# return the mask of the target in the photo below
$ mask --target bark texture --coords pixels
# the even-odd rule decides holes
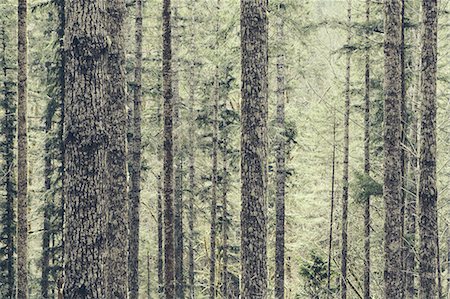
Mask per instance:
[[[107,298],[128,299],[128,212],[126,150],[127,128],[126,96],[125,57],[125,49],[124,24],[126,13],[125,0],[109,0],[107,4],[108,21],[107,26],[110,43],[108,50],[108,91],[106,103],[108,139],[107,156],[108,181],[107,216],[107,239],[106,243],[107,249]],[[132,291],[130,298],[137,298]]]
[[[436,298],[436,273],[437,235],[437,198],[436,175],[436,86],[437,60],[437,19],[438,9],[436,0],[423,0],[422,4],[424,28],[422,38],[422,93],[421,114],[420,156],[419,165],[420,172],[419,191],[419,207],[420,211],[419,222],[420,243],[419,258],[420,288],[419,293],[419,298]]]
[[[166,299],[175,298],[175,276],[174,253],[174,226],[173,228],[174,216],[173,169],[173,102],[171,69],[172,59],[171,9],[171,0],[163,0],[163,7],[162,15],[163,25],[163,70],[162,68],[163,80],[164,112],[164,142],[163,146],[164,158],[164,205],[164,257],[165,277],[164,290]]]
[[[348,227],[348,210],[349,188],[349,132],[350,110],[350,93],[351,59],[351,52],[349,51],[346,58],[346,76],[345,99],[344,131],[344,141],[343,150],[344,154],[343,161],[343,185],[342,208],[342,223],[341,240],[342,244],[341,253],[341,299],[347,299],[347,259],[348,237],[347,233]],[[347,31],[348,29],[347,45],[350,45],[351,41],[351,28],[352,12],[351,8],[352,2],[348,0],[347,23]]]
[[[139,295],[139,237],[140,215],[141,167],[141,117],[142,95],[142,5],[142,0],[137,0],[135,4],[136,5],[135,26],[135,39],[136,43],[135,56],[135,74],[133,106],[133,125],[131,146],[131,187],[129,199],[129,279],[128,279],[130,299],[137,299]]]
[[[385,66],[385,76],[384,89],[385,94],[384,117],[384,189],[383,194],[385,206],[385,223],[384,227],[385,235],[385,242],[384,246],[385,258],[384,281],[385,285],[384,295],[386,299],[391,298],[403,298],[402,248],[402,201],[403,203],[401,188],[402,184],[401,171],[401,98],[402,94],[401,55],[401,34],[402,30],[401,17],[401,0],[387,0],[385,4],[384,14],[385,18],[384,25],[385,39],[384,44]]]
[[[277,96],[276,123],[278,131],[276,142],[276,231],[275,254],[275,298],[280,299],[284,299],[285,259],[285,194],[286,174],[285,163],[286,159],[285,154],[285,92],[286,88],[285,77],[285,49],[284,45],[285,41],[284,32],[284,12],[285,8],[284,3],[280,3],[279,10],[280,15],[277,20],[277,44],[280,48],[277,57]]]
[[[64,46],[66,55],[65,72],[66,79],[65,131],[65,186],[64,191],[66,200],[65,239],[64,298],[90,298],[95,299],[106,298],[106,271],[105,267],[106,215],[107,177],[106,150],[107,139],[106,124],[107,81],[108,41],[106,27],[106,2],[102,0],[71,1],[66,0],[66,22]]]
[[[28,202],[28,194],[27,196],[28,182],[27,151],[27,0],[18,0],[18,103],[17,107],[18,123],[18,187],[17,199],[18,203],[17,213],[18,217],[17,224],[17,299],[23,299],[28,298]]]
[[[267,142],[268,94],[268,20],[267,16],[268,0],[241,0],[241,37],[242,81],[241,92],[242,96],[241,115],[241,198],[242,202],[241,219],[241,294],[242,298],[267,298],[267,288],[267,204],[266,200],[267,192]]]

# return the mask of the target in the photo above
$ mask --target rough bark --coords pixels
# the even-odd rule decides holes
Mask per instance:
[[[422,92],[421,115],[420,155],[419,164],[420,173],[419,190],[419,207],[420,211],[419,222],[420,243],[419,258],[420,287],[419,294],[420,298],[436,298],[436,279],[437,229],[437,198],[436,175],[436,85],[437,59],[437,17],[438,9],[436,0],[422,0],[424,26],[422,38],[422,84],[421,88]]]
[[[367,31],[365,40],[367,49],[365,51],[365,107],[364,120],[365,124],[364,133],[364,173],[368,176],[370,176],[371,165],[370,164],[370,124],[371,126],[370,117],[370,76],[371,72],[370,67],[370,59],[369,46],[370,42],[368,33]],[[364,199],[364,275],[363,279],[364,289],[364,299],[370,299],[370,228],[371,224],[370,207],[370,195]],[[368,27],[370,23],[370,6],[371,0],[366,0],[366,22]]]
[[[385,95],[384,116],[384,190],[383,194],[385,206],[385,222],[384,226],[385,236],[385,242],[384,246],[385,256],[384,282],[385,286],[384,294],[385,298],[403,298],[402,267],[402,219],[401,215],[402,205],[402,195],[401,188],[402,184],[401,171],[401,98],[402,93],[401,58],[401,34],[402,30],[401,17],[401,2],[398,0],[389,0],[385,2],[385,16],[384,27],[385,37],[384,46],[385,64],[384,91]]]
[[[173,104],[172,83],[171,72],[172,56],[171,17],[171,0],[163,0],[163,7],[162,15],[163,25],[163,70],[162,68],[163,80],[164,110],[164,142],[163,146],[164,156],[164,236],[164,254],[165,280],[164,289],[166,298],[175,298],[174,282],[175,278],[174,253],[174,233],[173,222],[174,218],[173,185]]]
[[[351,64],[351,52],[349,51],[346,57],[346,71],[345,104],[344,127],[344,146],[343,150],[344,154],[343,161],[343,185],[342,208],[342,223],[341,240],[342,244],[341,253],[341,299],[347,299],[347,257],[348,237],[347,233],[348,227],[348,209],[349,187],[349,131],[350,109],[350,86]],[[348,35],[347,40],[347,44],[350,45],[351,41],[351,22],[352,16],[351,5],[351,0],[348,1],[347,24]]]
[[[27,193],[28,185],[27,150],[27,0],[18,0],[18,103],[17,107],[18,123],[18,195],[17,199],[18,203],[17,215],[18,213],[17,228],[17,298],[20,299],[28,298],[28,216],[28,200]]]
[[[241,115],[241,198],[242,202],[241,219],[241,294],[242,298],[267,298],[267,204],[266,200],[267,190],[267,143],[268,91],[268,20],[267,16],[268,0],[241,0],[241,38],[242,82],[241,92],[242,96]]]
[[[108,180],[107,219],[107,239],[106,243],[107,249],[107,298],[128,298],[128,215],[126,149],[127,129],[126,95],[125,58],[125,49],[124,24],[126,13],[125,0],[111,0],[107,2],[108,24],[107,28],[110,44],[108,50],[108,73],[107,98],[106,102],[108,139],[107,156]],[[133,292],[134,288],[131,286],[130,298],[137,298],[137,293]],[[136,68],[140,68],[138,62]]]
[[[131,187],[129,199],[129,260],[129,279],[128,279],[130,299],[136,299],[139,295],[139,235],[140,215],[141,167],[141,117],[142,95],[142,0],[136,0],[135,31],[135,38],[136,42],[135,57],[135,74],[133,106],[133,123],[131,147]]]
[[[64,288],[63,292],[64,298],[106,298],[105,247],[106,199],[107,191],[105,182],[107,178],[106,151],[107,136],[106,123],[107,80],[108,42],[106,28],[105,1],[86,0],[82,2],[65,0],[66,22],[64,46],[66,55],[65,72],[66,88],[65,123],[65,183],[64,190],[66,201],[65,224],[65,249]]]
[[[284,44],[285,40],[284,33],[284,3],[281,3],[279,9],[280,15],[277,20],[277,44],[280,48],[277,57],[277,98],[276,123],[278,131],[276,142],[276,231],[275,254],[275,298],[280,299],[284,299],[285,255],[285,185],[286,181],[285,156],[285,90],[285,49]]]

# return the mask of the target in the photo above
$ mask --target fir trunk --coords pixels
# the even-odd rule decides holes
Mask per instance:
[[[27,0],[18,0],[18,104],[17,108],[18,118],[18,206],[17,211],[18,215],[17,226],[17,298],[20,299],[28,298],[28,203],[27,191],[28,187],[28,181],[27,174],[28,170],[27,163]]]
[[[423,16],[424,28],[422,38],[422,90],[420,152],[419,167],[420,171],[419,192],[419,207],[420,211],[419,222],[420,244],[419,257],[420,283],[419,298],[436,298],[436,276],[437,232],[438,228],[437,223],[437,198],[436,175],[436,83],[437,61],[437,19],[438,9],[436,0],[423,0]]]
[[[142,0],[136,0],[135,33],[136,46],[135,53],[135,77],[134,88],[133,111],[133,123],[131,147],[131,187],[129,201],[129,255],[128,259],[129,267],[129,277],[128,279],[130,299],[137,299],[139,295],[139,235],[140,215],[141,167],[141,117],[142,95],[142,5]]]
[[[401,103],[402,91],[401,44],[402,40],[401,35],[402,30],[401,17],[401,2],[397,0],[389,0],[385,2],[385,20],[384,24],[385,38],[384,46],[385,62],[385,78],[384,86],[385,92],[384,119],[384,184],[385,222],[384,228],[385,234],[385,261],[384,278],[385,288],[384,292],[385,298],[403,298],[402,268],[403,264],[402,257],[402,202],[403,202],[401,189],[402,185],[401,168]]]
[[[268,20],[267,16],[268,0],[241,0],[241,38],[242,82],[241,92],[242,96],[241,115],[241,198],[242,202],[241,219],[241,294],[242,298],[267,298],[267,203],[266,199],[267,193],[267,143],[268,93]]]
[[[350,109],[350,93],[351,59],[351,53],[348,51],[346,59],[346,71],[345,104],[344,127],[344,145],[343,152],[344,150],[343,167],[343,186],[342,209],[342,223],[341,240],[342,244],[341,253],[341,299],[347,299],[347,257],[348,237],[347,233],[348,227],[348,209],[349,187],[349,131]],[[352,16],[351,5],[351,0],[348,1],[347,28],[348,32],[347,43],[349,46],[351,42],[351,20]]]
[[[65,186],[64,190],[66,199],[65,236],[64,298],[90,298],[95,299],[106,298],[107,292],[105,260],[106,208],[107,187],[105,183],[107,179],[106,148],[107,143],[106,112],[108,74],[107,70],[108,52],[108,41],[106,28],[105,1],[85,0],[82,5],[76,1],[66,1],[65,51],[66,55],[65,72],[66,88],[65,123]]]
[[[108,22],[108,32],[110,43],[108,50],[108,71],[107,115],[108,144],[107,151],[108,185],[107,214],[107,264],[108,268],[107,275],[107,298],[128,298],[128,216],[126,150],[127,129],[125,61],[125,49],[124,24],[126,13],[125,0],[111,0],[107,2]],[[131,298],[138,298],[133,296],[133,291]]]

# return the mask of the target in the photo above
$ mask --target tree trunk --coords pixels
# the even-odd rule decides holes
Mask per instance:
[[[158,229],[157,227],[158,233],[158,262],[157,266],[158,274],[158,293],[160,298],[164,297],[163,296],[164,290],[164,281],[163,258],[163,213],[162,192],[161,175],[158,175],[157,179],[158,187],[158,195],[157,193],[158,199],[157,205],[158,217]]]
[[[348,227],[348,209],[349,187],[349,131],[350,109],[350,93],[351,59],[351,54],[350,50],[347,54],[346,82],[345,93],[346,97],[345,104],[344,129],[344,147],[343,170],[343,186],[342,209],[342,232],[341,236],[342,240],[341,257],[341,299],[347,299],[347,249],[348,237],[347,233]],[[347,30],[348,30],[347,44],[350,45],[351,41],[351,20],[352,16],[351,5],[351,0],[348,0]]]
[[[276,124],[279,131],[277,135],[276,144],[276,231],[275,254],[275,298],[280,299],[284,299],[285,255],[285,186],[286,180],[285,159],[286,161],[285,152],[285,89],[285,49],[284,44],[285,40],[284,33],[284,3],[280,3],[279,10],[280,16],[277,20],[277,44],[281,47],[277,57],[277,107]]]
[[[108,22],[107,26],[110,43],[108,50],[108,92],[106,104],[108,121],[107,126],[109,141],[107,149],[108,188],[107,211],[107,263],[108,267],[107,276],[107,298],[128,298],[128,216],[126,150],[127,128],[125,63],[125,49],[124,24],[126,13],[125,0],[111,0],[107,2]],[[131,298],[137,298],[137,292],[134,292],[135,288],[131,284]],[[140,68],[140,62],[137,62],[136,69]],[[140,70],[135,73],[140,75]]]
[[[129,255],[128,259],[129,267],[129,279],[128,277],[130,299],[137,299],[139,296],[139,241],[140,211],[140,194],[141,188],[140,184],[141,178],[141,117],[142,95],[142,17],[142,0],[136,0],[135,30],[135,38],[136,42],[135,57],[135,76],[134,89],[133,112],[133,123],[131,147],[131,187],[129,199]]]
[[[422,100],[421,109],[422,115],[421,120],[420,153],[419,167],[420,171],[419,194],[419,202],[420,214],[419,221],[420,243],[419,261],[420,285],[420,290],[419,294],[420,298],[435,298],[436,294],[436,279],[437,227],[437,199],[436,176],[436,83],[437,61],[437,17],[438,9],[436,0],[423,0],[423,15],[424,27],[422,39]]]
[[[17,226],[17,297],[19,299],[28,298],[28,203],[27,191],[28,187],[28,183],[27,174],[28,170],[27,163],[27,0],[18,0],[18,104],[17,108],[18,118],[18,207],[17,211],[18,215]]]
[[[107,190],[105,184],[108,172],[106,163],[107,129],[106,108],[108,75],[107,71],[108,51],[108,40],[106,28],[105,1],[86,0],[83,5],[75,1],[65,1],[66,11],[65,48],[66,58],[65,69],[66,81],[65,130],[65,196],[66,200],[65,237],[64,298],[106,298],[107,285],[105,264],[106,204]]]
[[[163,22],[163,83],[164,105],[164,143],[163,147],[164,155],[164,200],[165,204],[164,211],[164,224],[165,240],[164,252],[165,260],[164,264],[165,270],[165,287],[164,289],[166,298],[175,298],[174,281],[175,277],[174,268],[174,232],[173,223],[174,217],[173,188],[173,98],[172,89],[171,66],[172,62],[171,29],[171,0],[164,0],[162,16]]]
[[[241,213],[241,298],[267,298],[267,227],[266,223],[267,215],[267,147],[268,143],[267,136],[268,101],[268,21],[267,16],[268,0],[241,0],[241,44],[242,72],[241,139],[241,198],[242,202]]]
[[[4,275],[5,279],[6,298],[13,298],[15,291],[15,265],[14,252],[16,251],[15,246],[16,221],[14,208],[16,195],[15,172],[14,161],[15,157],[14,153],[15,127],[16,118],[15,95],[13,91],[15,84],[10,78],[8,70],[12,69],[7,63],[7,41],[6,22],[2,21],[2,56],[3,66],[2,70],[3,74],[3,98],[0,104],[4,110],[4,118],[1,124],[1,130],[4,140],[4,146],[2,154],[4,161],[4,188],[6,192],[5,204],[2,207],[2,221],[5,243],[3,248],[6,255],[5,268],[1,272],[5,271]]]
[[[228,171],[227,150],[228,152],[227,143],[227,136],[224,136],[222,141],[223,143],[222,155],[223,161],[222,192],[222,248],[223,261],[222,280],[222,288],[223,298],[227,299],[230,297],[228,283],[229,279],[228,274]],[[226,101],[224,101],[224,109],[226,109]]]
[[[385,34],[384,50],[385,56],[385,78],[384,87],[385,91],[384,124],[384,191],[385,213],[385,243],[384,247],[385,251],[385,268],[384,273],[385,291],[385,298],[403,298],[402,267],[402,219],[401,215],[402,207],[402,195],[401,188],[402,184],[401,171],[401,98],[402,94],[401,55],[401,33],[402,29],[401,18],[401,5],[400,1],[394,0],[389,0],[385,2],[385,26],[384,30]]]
[[[333,114],[333,139],[332,162],[331,185],[330,213],[329,233],[328,244],[328,252],[327,275],[327,290],[328,294],[327,298],[332,298],[331,279],[331,271],[332,255],[333,233],[334,216],[335,204],[335,180],[336,158],[336,116],[335,107],[334,107]]]
[[[365,114],[364,119],[365,123],[364,140],[364,169],[365,175],[370,176],[370,127],[371,125],[370,118],[370,59],[369,48],[365,49]],[[370,195],[365,198],[364,205],[364,279],[364,299],[370,299],[370,230],[371,226],[370,205],[371,204]],[[368,27],[370,23],[370,6],[371,0],[366,0],[366,22]],[[368,31],[366,34],[366,47],[369,47],[370,42]]]

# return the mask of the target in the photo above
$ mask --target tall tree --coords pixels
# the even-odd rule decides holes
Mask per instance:
[[[16,117],[15,88],[16,84],[13,79],[10,70],[14,69],[9,61],[7,48],[8,44],[7,23],[4,19],[1,28],[2,38],[1,59],[2,69],[2,92],[3,96],[0,104],[4,112],[3,118],[1,122],[1,130],[4,140],[1,145],[3,165],[2,170],[5,174],[2,180],[2,186],[5,191],[1,217],[2,221],[2,231],[0,237],[2,241],[2,245],[0,249],[0,255],[5,257],[1,264],[1,268],[2,286],[0,289],[7,298],[13,298],[15,291],[15,259],[14,255],[16,250],[15,235],[16,230],[15,205],[16,196],[15,159],[14,151],[16,127]]]
[[[336,130],[337,128],[335,107],[333,107],[333,128],[332,132],[333,136],[333,143],[331,167],[332,168],[331,179],[331,187],[330,210],[329,226],[328,247],[328,251],[327,274],[327,290],[328,294],[327,298],[331,298],[332,294],[331,285],[331,270],[332,256],[333,234],[334,223],[335,203],[335,183],[336,161]]]
[[[171,11],[171,0],[164,0],[162,13],[163,27],[163,69],[162,67],[163,81],[164,109],[164,143],[163,147],[164,155],[164,204],[164,239],[164,256],[165,278],[164,289],[166,298],[175,298],[174,281],[175,277],[174,272],[174,237],[173,220],[174,216],[173,189],[173,105],[172,82],[171,70],[172,58]]]
[[[131,187],[129,201],[129,247],[129,291],[130,299],[136,299],[139,295],[139,249],[140,199],[141,163],[141,116],[142,94],[142,29],[142,0],[136,0],[135,31],[135,39],[136,43],[135,56],[135,74],[133,108],[133,123],[131,147]]]
[[[268,92],[268,20],[267,16],[268,6],[268,0],[241,0],[241,43],[242,81],[241,92],[242,96],[241,115],[241,199],[242,203],[241,218],[241,297],[246,298],[266,298],[267,294],[267,228],[266,224],[267,212],[266,196],[267,192],[267,142]]]
[[[420,171],[419,192],[419,207],[420,211],[419,222],[420,244],[419,260],[420,286],[419,297],[424,298],[436,298],[436,274],[437,234],[437,198],[436,175],[436,90],[437,64],[437,17],[438,11],[437,0],[422,0],[424,30],[422,34],[422,84],[421,88],[422,92],[421,114],[420,154],[419,167]]]
[[[384,92],[385,94],[384,115],[384,190],[383,194],[385,205],[385,243],[384,247],[385,253],[385,261],[384,278],[385,288],[384,292],[385,298],[403,298],[402,267],[403,263],[402,258],[402,219],[401,215],[402,205],[402,195],[401,188],[402,184],[401,171],[401,100],[402,93],[401,56],[401,34],[402,30],[401,17],[401,1],[397,0],[389,0],[385,1],[384,18],[384,28],[385,38],[384,45],[385,63]]]
[[[365,124],[364,133],[364,172],[366,176],[370,176],[370,128],[370,77],[371,73],[370,66],[369,32],[366,32],[365,40],[366,44],[365,57],[365,109],[364,120]],[[371,226],[370,205],[370,194],[364,200],[364,299],[370,299],[370,230]],[[366,24],[368,28],[370,24],[370,8],[371,0],[366,0]]]
[[[277,55],[277,110],[276,121],[278,132],[276,142],[276,225],[275,260],[275,298],[280,299],[284,299],[285,255],[285,187],[286,181],[285,158],[285,91],[285,48],[284,44],[285,42],[284,31],[285,5],[282,1],[279,5],[277,24],[277,44],[279,48]]]
[[[107,11],[108,15],[107,26],[109,40],[107,72],[108,76],[106,105],[108,141],[107,154],[108,181],[107,216],[107,238],[106,242],[107,258],[107,298],[127,298],[128,288],[128,216],[126,152],[127,126],[126,98],[125,55],[125,27],[126,8],[124,0],[112,0],[107,2]],[[131,298],[137,298],[137,294],[132,287]],[[137,50],[137,56],[141,54],[141,50]],[[138,61],[136,68],[140,68]]]
[[[164,289],[164,280],[163,257],[163,213],[162,190],[161,175],[159,174],[157,177],[158,190],[157,193],[157,217],[158,225],[157,229],[158,241],[158,260],[157,264],[158,276],[158,293],[161,299],[163,297]]]
[[[28,205],[28,178],[27,151],[28,147],[27,142],[27,55],[28,51],[27,46],[27,0],[18,0],[18,103],[17,107],[18,123],[18,198],[17,196],[18,204],[17,213],[18,217],[17,224],[17,298],[20,299],[28,298]]]
[[[77,1],[65,1],[66,12],[65,43],[66,54],[65,73],[66,86],[65,123],[65,186],[64,190],[66,199],[64,288],[63,292],[64,298],[106,298],[106,288],[105,246],[106,200],[107,192],[105,184],[107,178],[106,149],[107,142],[106,113],[108,69],[107,70],[109,40],[106,28],[105,1],[86,0],[81,2]]]
[[[350,95],[351,57],[351,53],[349,48],[346,57],[346,74],[345,97],[344,133],[344,141],[343,176],[343,186],[342,209],[342,233],[341,239],[342,244],[341,253],[341,299],[347,299],[347,257],[348,237],[347,233],[348,227],[348,209],[349,187],[349,131],[350,109]],[[351,37],[352,6],[351,0],[348,0],[347,21],[347,28],[348,32],[347,41],[347,45],[350,49]]]

